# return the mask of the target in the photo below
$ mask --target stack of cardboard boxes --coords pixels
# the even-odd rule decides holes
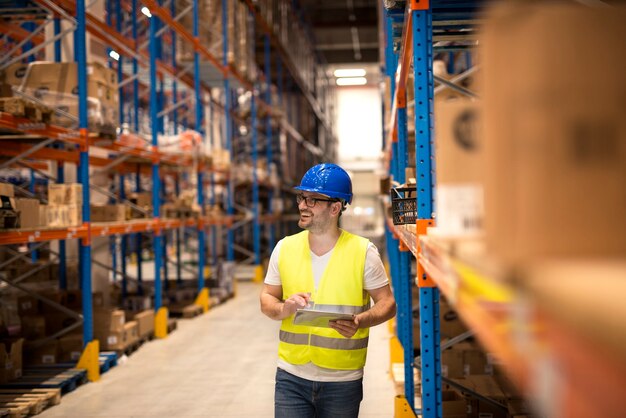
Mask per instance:
[[[77,183],[58,184],[50,183],[48,189],[47,226],[52,227],[63,227],[80,226],[82,223],[82,185]]]
[[[94,338],[99,340],[101,349],[115,351],[123,351],[140,342],[151,337],[154,332],[154,311],[150,309],[139,312],[125,311],[119,309],[102,308],[94,310]]]
[[[0,214],[0,229],[9,229],[14,228],[31,229],[48,226],[47,213],[48,215],[47,206],[40,204],[39,199],[23,198],[14,198],[14,188],[12,184],[4,183],[0,183],[0,199],[1,203]]]
[[[69,127],[75,127],[78,116],[78,77],[77,64],[73,62],[57,63],[40,61],[29,63],[19,89],[22,92],[36,98],[50,107],[59,110],[53,114],[51,124]],[[98,63],[89,63],[87,68],[88,122],[90,131],[110,135],[115,135],[118,124],[119,98],[117,76],[114,71]]]

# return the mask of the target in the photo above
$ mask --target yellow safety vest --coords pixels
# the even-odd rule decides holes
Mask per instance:
[[[309,231],[303,232],[284,238],[280,250],[278,265],[285,300],[295,293],[310,292],[316,309],[357,314],[369,309],[369,293],[363,289],[363,282],[366,253],[369,241],[364,238],[342,231],[320,281],[319,288],[315,290],[308,237]],[[340,370],[358,370],[365,366],[369,329],[359,329],[352,338],[346,338],[331,328],[312,327],[293,324],[293,315],[282,321],[279,338],[279,357],[289,363],[299,365],[311,362],[321,367]]]

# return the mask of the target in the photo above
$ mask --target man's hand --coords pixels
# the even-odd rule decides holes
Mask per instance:
[[[294,293],[286,300],[284,302],[281,316],[284,318],[288,317],[294,314],[297,309],[303,308],[307,306],[309,302],[311,297],[310,293]]]
[[[359,319],[355,315],[352,321],[345,320],[341,320],[329,321],[330,328],[334,329],[338,332],[343,336],[347,338],[351,338],[356,333],[359,328]]]

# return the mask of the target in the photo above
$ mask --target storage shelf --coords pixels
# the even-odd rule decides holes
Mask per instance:
[[[422,250],[419,256],[419,262],[486,348],[497,357],[514,381],[542,411],[558,411],[569,417],[585,417],[591,410],[596,416],[616,417],[617,407],[622,400],[619,388],[626,387],[626,380],[623,341],[626,334],[626,324],[612,321],[611,317],[625,311],[620,297],[610,297],[610,289],[614,289],[618,277],[626,277],[626,262],[560,262],[540,263],[524,272],[508,271],[500,266],[481,266],[474,256],[471,263],[458,256],[452,256],[444,243],[427,236],[420,236],[419,241]],[[572,275],[576,269],[578,277],[594,277],[594,282],[577,281],[578,291],[562,291],[572,285]],[[605,387],[604,391],[590,391],[580,394],[580,385],[590,388]],[[595,325],[586,329],[570,316]],[[601,303],[605,306],[600,310],[608,314],[603,318],[596,310]],[[564,306],[572,307],[567,314],[562,312]],[[596,341],[595,345],[580,343],[584,341]],[[604,349],[597,345],[606,339]],[[573,399],[573,394],[579,394],[581,398]],[[591,301],[589,294],[597,295]],[[540,382],[547,386],[537,387]],[[609,380],[615,385],[606,385]],[[516,277],[519,284],[513,284]]]

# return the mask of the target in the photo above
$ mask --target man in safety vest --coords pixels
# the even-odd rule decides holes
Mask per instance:
[[[281,240],[273,250],[260,299],[262,312],[270,318],[282,321],[279,337],[278,363],[275,391],[275,416],[300,418],[313,417],[357,417],[363,392],[362,383],[370,327],[383,323],[395,316],[396,304],[378,250],[369,240],[349,233],[339,228],[338,219],[352,199],[352,187],[349,175],[340,167],[334,164],[319,164],[309,169],[296,189],[299,193],[296,197],[300,214],[299,225],[304,231]],[[353,314],[352,320],[338,320],[329,322],[329,327],[308,326],[294,323],[294,315],[297,310],[306,307],[316,310]],[[370,297],[375,301],[370,308]]]

